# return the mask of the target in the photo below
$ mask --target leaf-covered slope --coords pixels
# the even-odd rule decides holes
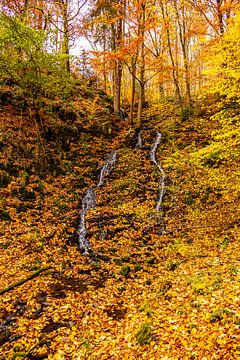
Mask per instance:
[[[90,110],[92,100],[88,102],[88,122],[82,118],[78,140],[73,140],[65,151],[59,150],[58,155],[64,171],[40,178],[35,174],[30,174],[23,184],[21,173],[12,176],[9,184],[1,188],[4,210],[11,217],[2,222],[1,287],[6,287],[40,268],[50,264],[52,268],[30,281],[1,296],[1,312],[0,339],[4,356],[10,359],[20,352],[29,352],[29,358],[40,356],[51,359],[142,359],[189,359],[196,358],[237,359],[240,351],[238,343],[240,314],[239,309],[239,184],[237,180],[239,157],[238,138],[231,135],[229,122],[214,119],[194,117],[183,122],[169,104],[147,112],[145,126],[142,132],[143,147],[134,148],[137,140],[126,123],[116,122],[112,116],[111,131],[96,132],[99,116],[94,117]],[[82,256],[77,246],[76,225],[82,196],[89,186],[93,186],[96,192],[96,207],[88,211],[86,218],[88,237],[94,252],[93,256]],[[159,192],[159,171],[150,158],[149,152],[156,136],[156,131],[162,132],[162,141],[155,156],[167,175],[163,214],[155,210]],[[109,175],[105,178],[102,186],[97,187],[100,172],[108,153],[117,149],[117,161]],[[101,112],[104,125],[109,122],[109,114]],[[164,217],[165,236],[159,235]],[[231,147],[227,145],[231,137]],[[236,132],[239,128],[235,122]]]

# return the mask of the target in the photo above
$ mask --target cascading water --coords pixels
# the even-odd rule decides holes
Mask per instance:
[[[91,249],[90,243],[89,242],[86,238],[87,232],[85,224],[85,216],[88,210],[95,207],[96,202],[95,197],[95,193],[92,187],[88,188],[82,200],[82,208],[80,214],[80,220],[77,231],[79,238],[79,246],[81,250],[82,250],[84,254],[88,254]]]
[[[162,135],[158,132],[155,140],[151,148],[150,153],[150,158],[157,167],[161,175],[161,177],[159,181],[160,186],[159,195],[158,201],[156,206],[156,210],[161,211],[162,211],[163,198],[165,193],[165,184],[166,176],[164,171],[160,164],[157,162],[156,157],[156,152],[157,148],[160,143]],[[162,219],[161,217],[162,229],[162,236],[164,233],[164,228]]]
[[[98,185],[98,187],[103,185],[103,181],[105,177],[106,176],[111,172],[112,168],[115,163],[117,159],[117,151],[112,151],[108,156],[108,157],[105,164],[102,168],[100,173],[100,177],[97,187]]]
[[[83,197],[82,202],[82,207],[80,213],[80,219],[77,231],[78,234],[79,246],[84,255],[88,254],[92,251],[91,246],[89,242],[86,237],[87,233],[87,231],[85,223],[85,217],[88,210],[95,207],[96,203],[96,197],[94,189],[91,187],[87,189],[87,190]],[[115,163],[117,159],[117,151],[112,151],[107,158],[106,162],[102,168],[100,174],[100,179],[98,183],[98,187],[103,185],[104,178],[111,172],[112,168]]]
[[[142,145],[141,130],[140,132],[139,130],[137,138],[137,142],[135,148],[141,148],[142,146]]]

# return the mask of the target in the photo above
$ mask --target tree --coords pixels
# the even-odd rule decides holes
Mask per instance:
[[[55,28],[56,32],[56,42],[60,34],[60,46],[61,52],[64,58],[64,66],[66,70],[69,74],[71,70],[70,63],[70,41],[74,43],[75,38],[78,31],[77,30],[81,25],[81,12],[86,4],[88,0],[52,0],[53,7],[51,18],[51,25]]]
[[[178,69],[174,55],[172,45],[171,31],[170,31],[172,23],[171,25],[169,21],[170,20],[170,16],[168,6],[168,2],[163,2],[165,1],[159,0],[162,13],[162,15],[165,27],[167,41],[167,45],[170,59],[172,67],[172,76],[175,87],[176,96],[180,104],[182,104],[182,100],[183,101],[179,82]]]
[[[0,17],[0,82],[4,83],[10,80],[21,89],[27,97],[37,98],[42,95],[53,97],[54,95],[68,93],[71,87],[71,79],[67,73],[59,66],[59,56],[51,53],[47,52],[44,44],[48,43],[48,34],[42,30],[35,30],[21,22],[18,18],[1,14]]]
[[[88,20],[90,29],[90,35],[88,38],[93,47],[97,57],[102,56],[102,61],[98,62],[103,72],[105,90],[107,87],[107,75],[106,70],[110,68],[106,64],[107,62],[111,64],[112,82],[112,87],[114,111],[116,114],[120,114],[121,98],[122,66],[121,57],[120,59],[119,53],[124,41],[124,20],[126,5],[126,0],[114,1],[105,0],[103,1],[98,0],[93,2],[93,6],[90,10]],[[98,51],[97,45],[101,48]]]
[[[234,12],[235,7],[238,3],[238,0],[212,0],[208,1],[200,0],[187,0],[204,18],[208,25],[215,35],[220,35],[224,33],[227,29],[228,23],[231,16]]]
[[[239,85],[240,75],[240,51],[239,47],[240,35],[240,12],[237,12],[236,17],[229,23],[229,28],[223,35],[217,43],[213,44],[211,51],[212,56],[208,63],[211,66],[209,72],[212,75],[214,75],[214,81],[211,89],[226,98],[227,102],[231,101],[235,102],[240,103]]]

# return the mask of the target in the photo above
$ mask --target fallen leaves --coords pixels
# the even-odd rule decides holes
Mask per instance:
[[[176,150],[171,140],[165,142],[158,150],[165,161],[167,174],[173,181],[167,190],[164,215],[167,231],[164,236],[159,236],[159,215],[154,209],[157,199],[159,176],[149,158],[149,152],[153,137],[152,125],[142,133],[145,149],[132,149],[126,147],[118,152],[118,160],[112,172],[106,178],[103,186],[97,189],[97,207],[88,212],[86,219],[89,239],[94,251],[93,256],[82,256],[77,247],[75,232],[82,196],[87,187],[95,183],[106,154],[114,148],[120,148],[126,129],[122,129],[112,142],[97,136],[81,135],[81,144],[71,146],[68,174],[54,176],[48,175],[44,180],[32,175],[27,179],[23,173],[20,181],[14,181],[0,191],[6,198],[5,206],[14,221],[4,223],[0,259],[1,289],[45,266],[52,266],[54,270],[41,275],[1,296],[0,329],[3,356],[8,359],[21,352],[56,360],[85,359],[190,359],[194,356],[198,359],[238,359],[240,352],[239,344],[240,332],[240,280],[238,228],[236,221],[239,206],[235,201],[238,190],[233,174],[226,165],[222,163],[221,174],[217,175],[217,169],[191,168],[187,159],[191,158],[193,149],[189,147]],[[17,213],[16,207],[24,202],[22,195],[31,197],[32,208]],[[26,193],[18,193],[24,182],[28,181]],[[179,133],[184,133],[188,124],[182,124]],[[194,126],[203,126],[202,121],[195,120]],[[201,135],[201,145],[204,137],[204,128]],[[30,191],[35,193],[34,199]]]

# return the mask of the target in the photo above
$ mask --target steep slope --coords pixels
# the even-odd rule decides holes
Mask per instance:
[[[55,152],[54,142],[51,150],[63,168],[60,174],[48,174],[40,179],[33,173],[22,183],[22,172],[12,176],[11,181],[0,190],[5,199],[2,215],[6,216],[2,230],[1,279],[2,288],[23,278],[42,267],[52,265],[51,269],[1,296],[1,322],[0,327],[2,351],[6,359],[15,358],[23,351],[28,358],[71,359],[203,359],[237,359],[239,355],[239,257],[239,185],[237,178],[239,159],[239,138],[232,136],[239,133],[239,121],[231,126],[209,116],[180,119],[179,110],[168,103],[159,105],[146,112],[145,126],[141,133],[142,147],[127,123],[119,121],[107,112],[99,105],[99,113],[93,115],[89,110],[95,111],[99,98],[91,108],[92,99],[86,106],[86,99],[79,104],[83,115],[89,111],[88,119],[74,120],[72,125],[81,124],[81,130],[64,151]],[[76,230],[82,196],[91,185],[96,195],[96,206],[88,210],[85,217],[88,233],[87,238],[93,250],[89,255],[82,255],[78,248]],[[163,208],[156,211],[160,191],[162,173],[151,159],[150,152],[156,144],[157,131],[162,134],[162,140],[156,149],[156,161],[165,172]],[[117,160],[99,185],[99,176],[111,150],[117,150]],[[107,122],[109,128],[100,132],[99,119],[102,115],[102,125]],[[17,206],[28,205],[23,211],[17,211]],[[235,128],[234,132],[226,131],[226,127]]]

